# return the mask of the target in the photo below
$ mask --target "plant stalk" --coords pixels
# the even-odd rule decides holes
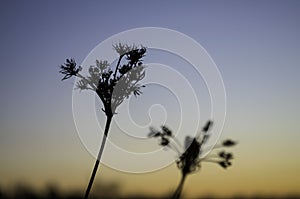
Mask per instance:
[[[179,183],[177,188],[172,198],[173,199],[179,199],[181,195],[183,187],[187,174],[185,174],[183,173],[181,177],[180,183]]]
[[[112,118],[112,116],[107,116],[105,128],[104,135],[102,139],[101,147],[100,148],[97,159],[95,163],[89,183],[85,193],[84,199],[87,199],[88,197],[93,184],[94,179],[98,169],[99,165],[104,149],[104,148],[108,134]]]

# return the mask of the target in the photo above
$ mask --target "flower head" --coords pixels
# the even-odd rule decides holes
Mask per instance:
[[[229,139],[226,139],[228,140],[223,141],[222,145],[225,147],[230,147],[236,145],[236,142]]]
[[[155,137],[160,139],[159,142],[161,146],[168,146],[170,142],[170,140],[172,137],[172,132],[169,128],[165,126],[161,126],[162,131],[159,131],[152,127],[150,127],[150,134],[149,132],[148,137]]]
[[[150,128],[150,132],[147,137],[159,138],[159,144],[163,146],[167,146],[177,152],[178,152],[179,157],[176,162],[177,166],[181,171],[183,175],[189,174],[199,170],[202,162],[209,162],[216,163],[222,167],[226,168],[231,165],[231,161],[233,157],[232,153],[229,153],[225,151],[221,151],[216,155],[210,154],[206,157],[200,157],[203,152],[203,147],[207,142],[210,136],[209,131],[211,128],[213,123],[210,119],[202,129],[202,131],[194,137],[186,136],[184,145],[183,152],[177,149],[181,146],[173,135],[172,132],[168,127],[164,126],[161,127],[161,132],[153,128]],[[233,140],[225,140],[221,146],[223,147],[232,146],[236,144]]]
[[[138,47],[137,46],[133,44],[133,45],[124,44],[120,43],[115,44],[113,45],[113,49],[121,56],[122,56],[129,52],[133,50],[136,50]]]
[[[80,66],[76,68],[76,62],[72,59],[67,59],[65,64],[60,66],[61,70],[59,72],[65,75],[62,80],[68,79],[73,76],[77,76],[81,79],[76,83],[76,87],[81,90],[91,90],[95,91],[101,100],[104,106],[102,110],[107,114],[105,115],[112,117],[115,113],[117,107],[127,98],[132,94],[136,96],[140,95],[142,93],[141,88],[145,86],[138,84],[145,76],[144,67],[142,57],[144,57],[146,52],[146,47],[138,47],[134,45],[129,45],[119,43],[112,46],[120,55],[118,62],[114,70],[107,61],[102,61],[96,60],[96,64],[89,67],[88,72],[89,75],[85,77],[78,73],[83,69]]]
[[[76,68],[76,63],[74,59],[66,59],[66,63],[65,64],[60,66],[61,70],[59,72],[65,75],[62,80],[68,79],[69,78],[73,76],[76,76],[79,72],[80,71],[82,70],[82,67],[80,66]]]

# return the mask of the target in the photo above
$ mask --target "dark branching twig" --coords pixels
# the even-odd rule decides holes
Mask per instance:
[[[213,122],[212,121],[208,121],[200,133],[199,133],[193,138],[189,136],[186,137],[185,142],[184,149],[180,150],[182,148],[179,143],[173,135],[171,130],[168,127],[164,126],[161,127],[161,131],[150,128],[150,132],[148,135],[148,137],[158,138],[160,146],[168,147],[177,152],[179,157],[176,163],[181,172],[181,179],[179,184],[177,188],[172,197],[174,199],[179,199],[187,176],[199,170],[201,166],[201,162],[209,162],[216,163],[224,168],[231,166],[231,161],[233,157],[232,153],[228,153],[224,150],[219,152],[216,154],[210,154],[209,156],[202,158],[200,157],[203,152],[203,145],[205,145],[210,137],[209,132]],[[228,139],[228,140],[223,141],[221,145],[216,145],[215,149],[222,147],[230,147],[236,145],[236,142]]]
[[[80,74],[82,67],[77,65],[74,59],[67,59],[65,64],[60,66],[60,71],[64,76],[62,80],[65,80],[75,76],[79,78],[76,84],[76,87],[81,90],[91,90],[95,92],[101,100],[103,104],[103,108],[102,109],[106,115],[106,122],[104,134],[98,155],[84,198],[88,198],[101,158],[110,126],[111,121],[114,115],[118,106],[127,98],[132,94],[136,96],[141,94],[141,88],[145,86],[138,84],[145,76],[145,67],[142,59],[146,53],[146,48],[142,46],[140,48],[134,45],[128,45],[119,43],[113,46],[114,50],[119,54],[119,58],[114,70],[110,66],[109,62],[96,60],[96,65],[90,66],[88,71],[89,75],[86,77]]]
[[[62,80],[65,80],[72,77],[72,76],[76,76],[82,69],[83,68],[79,66],[77,69],[76,66],[77,65],[74,59],[66,59],[66,63],[65,64],[60,66],[61,70],[59,72],[65,75]]]

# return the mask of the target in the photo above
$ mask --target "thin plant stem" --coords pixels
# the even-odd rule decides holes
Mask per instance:
[[[96,162],[95,163],[89,183],[85,193],[84,199],[87,199],[88,197],[93,184],[94,179],[98,169],[99,165],[104,149],[104,148],[107,138],[110,126],[112,118],[112,116],[107,116],[106,124],[105,127],[104,136],[103,136],[101,145]]]
[[[203,162],[218,163],[220,162],[216,160],[206,159],[202,159]]]
[[[170,142],[168,146],[170,147],[168,148],[171,148],[173,150],[179,155],[181,154],[180,150],[177,148],[176,144],[172,144],[172,146]]]
[[[119,57],[117,65],[115,69],[114,75],[114,79],[116,79],[117,72],[121,61],[123,57],[125,54],[121,54],[123,55],[119,55],[121,56]]]
[[[180,183],[179,183],[177,188],[172,198],[173,199],[180,199],[180,198],[182,191],[183,187],[187,174],[185,174],[183,173],[181,177]]]
[[[184,150],[183,146],[181,144],[178,140],[177,138],[172,136],[171,138],[173,139],[178,146],[179,147]]]
[[[203,160],[207,160],[213,158],[220,158],[220,156],[215,154],[209,154],[205,157],[201,159]]]

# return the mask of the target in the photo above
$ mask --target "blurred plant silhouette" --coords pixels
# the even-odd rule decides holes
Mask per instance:
[[[227,167],[231,166],[231,161],[234,155],[223,150],[218,152],[215,154],[210,153],[207,157],[201,157],[204,151],[203,147],[207,142],[210,136],[209,131],[213,123],[210,119],[199,133],[194,137],[187,136],[185,139],[184,148],[180,143],[174,136],[172,132],[169,128],[165,126],[161,126],[161,131],[157,130],[152,127],[150,128],[150,132],[147,137],[154,138],[159,138],[159,145],[169,148],[173,150],[178,154],[178,158],[176,162],[178,168],[181,172],[181,179],[179,184],[177,188],[172,197],[174,199],[179,199],[183,188],[184,183],[186,179],[187,175],[194,173],[200,169],[202,162],[208,162],[215,163],[226,169]],[[236,145],[236,142],[228,139],[222,142],[221,144],[215,145],[213,149],[216,149],[226,147],[230,147]]]
[[[145,76],[145,67],[142,59],[146,54],[146,48],[142,46],[130,45],[120,43],[113,45],[113,49],[119,54],[119,57],[115,68],[111,67],[111,64],[106,61],[102,61],[96,60],[96,65],[90,66],[88,70],[89,75],[86,77],[80,74],[82,67],[77,65],[74,59],[66,59],[66,63],[60,66],[60,73],[65,76],[61,80],[65,80],[75,76],[80,79],[76,82],[76,87],[81,90],[91,90],[95,92],[103,103],[103,111],[106,115],[106,122],[104,134],[98,155],[84,198],[88,198],[101,158],[110,126],[111,121],[114,115],[118,106],[127,98],[132,94],[136,96],[141,95],[141,88],[145,87],[139,83]]]

